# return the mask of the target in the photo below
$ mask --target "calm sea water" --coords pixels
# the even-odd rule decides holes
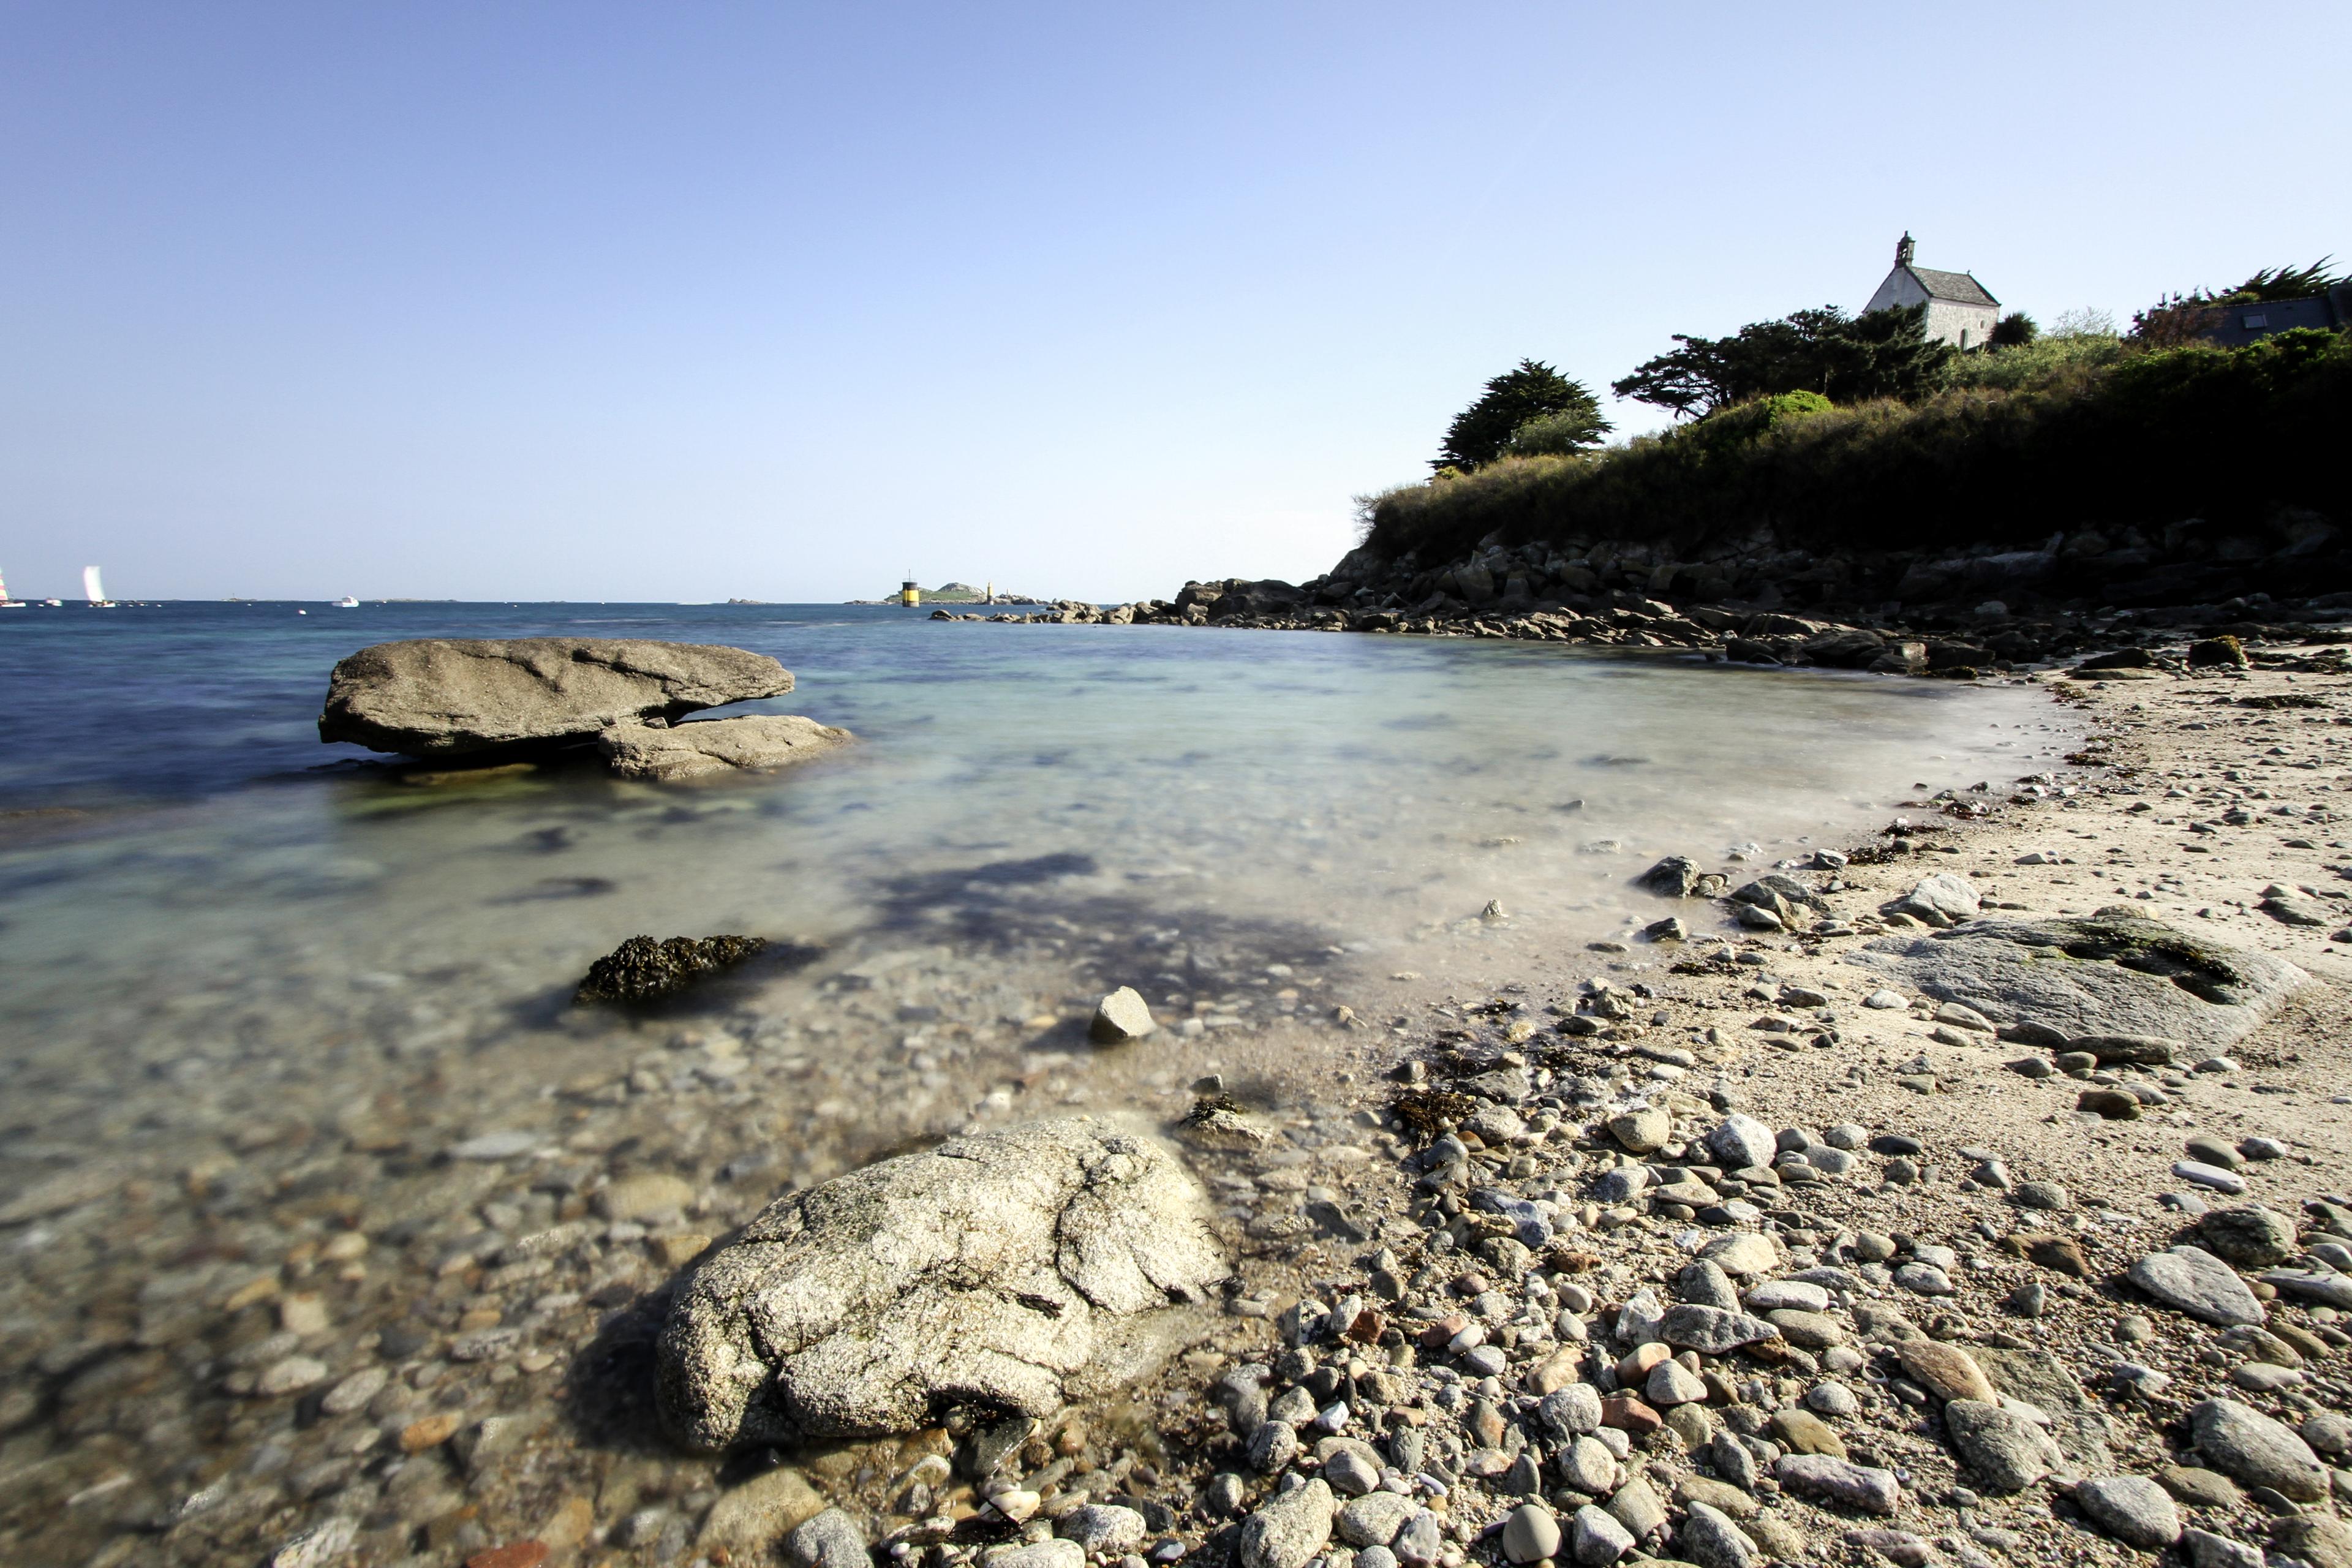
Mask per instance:
[[[1318,1094],[1375,1065],[1391,1015],[1559,963],[1662,912],[1626,879],[1666,852],[1738,868],[1856,841],[1914,793],[2041,770],[2063,745],[2047,698],[2032,690],[1759,669],[1535,645],[1291,633],[937,623],[891,608],[532,605],[312,606],[262,604],[11,611],[0,616],[0,673],[14,742],[0,756],[0,1558],[128,1561],[161,1534],[166,1561],[236,1561],[323,1509],[406,1530],[403,1510],[443,1506],[367,1423],[399,1425],[403,1400],[527,1402],[593,1331],[597,1301],[658,1281],[662,1237],[593,1230],[568,1260],[598,1292],[485,1285],[450,1264],[581,1214],[600,1182],[635,1169],[683,1174],[704,1195],[678,1225],[716,1232],[776,1194],[915,1139],[1073,1105],[1166,1118],[1213,1071],[1307,1141],[1324,1136]],[[561,770],[422,788],[312,729],[332,663],[380,639],[557,634],[722,642],[776,655],[800,685],[774,704],[857,732],[854,749],[793,772],[701,787],[658,787]],[[771,953],[677,1011],[633,1016],[570,1003],[585,965],[628,936],[723,932],[771,937]],[[294,1359],[336,1379],[383,1363],[394,1386],[341,1426],[255,1391],[253,1368]],[[1141,988],[1167,1027],[1136,1048],[1095,1053],[1082,1040],[1092,999],[1119,983]],[[444,1380],[448,1336],[484,1321],[518,1329],[509,1361]]]

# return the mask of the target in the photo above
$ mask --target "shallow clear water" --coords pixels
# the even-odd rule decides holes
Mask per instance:
[[[0,758],[0,985],[8,1000],[0,1047],[0,1240],[9,1376],[38,1394],[0,1410],[0,1478],[27,1478],[0,1507],[0,1557],[164,1530],[186,1496],[227,1477],[299,1513],[297,1404],[237,1392],[238,1354],[291,1354],[279,1289],[320,1294],[329,1321],[295,1337],[336,1378],[405,1345],[393,1324],[451,1333],[466,1310],[522,1325],[555,1370],[500,1363],[501,1380],[559,1376],[595,1311],[453,1299],[447,1259],[577,1215],[601,1180],[636,1169],[682,1173],[706,1195],[672,1226],[715,1233],[776,1194],[912,1140],[1071,1104],[1166,1117],[1213,1070],[1316,1137],[1318,1089],[1376,1066],[1381,1030],[1332,1026],[1341,1002],[1375,1024],[1427,989],[1466,991],[1663,913],[1626,880],[1663,853],[1753,865],[1857,840],[1917,792],[2033,773],[2062,749],[2046,698],[2032,690],[1703,666],[1689,658],[1476,641],[1212,630],[938,624],[889,608],[394,605],[354,610],[263,605],[10,612],[0,622],[0,675],[19,742]],[[310,728],[332,662],[362,644],[403,637],[572,634],[730,643],[778,656],[800,689],[770,705],[856,731],[854,750],[782,774],[699,787],[636,785],[562,770],[423,788]],[[586,964],[628,935],[763,934],[772,950],[679,1010],[630,1016],[569,1002]],[[1094,1053],[1082,1041],[1092,999],[1119,983],[1138,985],[1169,1027],[1139,1047]],[[587,1269],[640,1288],[661,1275],[658,1242],[621,1232],[589,1241]],[[374,1238],[365,1263],[315,1274],[318,1247],[346,1230]],[[246,1548],[235,1532],[195,1537],[179,1559]],[[257,1268],[281,1283],[241,1300]]]

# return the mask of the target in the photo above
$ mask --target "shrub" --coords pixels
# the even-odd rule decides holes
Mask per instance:
[[[2163,524],[2196,515],[2220,524],[2263,520],[2286,505],[2352,516],[2352,468],[2334,459],[2352,408],[2352,338],[2309,330],[2279,333],[2240,350],[2200,346],[2155,352],[2093,336],[2051,339],[1997,353],[1969,356],[1944,389],[1912,405],[1884,398],[1832,407],[1815,395],[1792,394],[1727,408],[1707,419],[1592,454],[1507,458],[1449,482],[1399,488],[1370,501],[1368,542],[1382,555],[1456,553],[1491,532],[1508,542],[1587,538],[1693,543],[1770,524],[1792,543],[1881,549],[2031,540],[2090,525]]]
[[[2021,347],[2032,343],[2039,334],[2038,325],[2030,315],[2018,310],[2000,317],[1987,342],[1995,350]]]

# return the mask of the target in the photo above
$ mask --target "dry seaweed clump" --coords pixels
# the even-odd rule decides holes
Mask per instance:
[[[2235,699],[2236,706],[2263,710],[2326,710],[2331,705],[2317,697],[2301,693],[2268,693]]]
[[[764,938],[724,934],[698,939],[676,937],[661,942],[641,933],[625,941],[611,953],[593,962],[574,995],[579,1002],[646,1002],[671,995],[706,977],[751,956],[767,945]]]
[[[1460,1092],[1427,1088],[1414,1088],[1401,1092],[1391,1106],[1393,1113],[1415,1132],[1433,1137],[1449,1131],[1476,1110],[1478,1103],[1473,1097]]]

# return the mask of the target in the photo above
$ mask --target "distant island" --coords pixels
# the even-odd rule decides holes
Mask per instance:
[[[992,586],[976,587],[965,583],[950,581],[934,589],[918,589],[920,602],[952,604],[1039,605],[1049,602],[1030,595],[993,591]],[[901,605],[906,603],[903,587],[900,592],[880,599],[846,601],[853,605]]]

